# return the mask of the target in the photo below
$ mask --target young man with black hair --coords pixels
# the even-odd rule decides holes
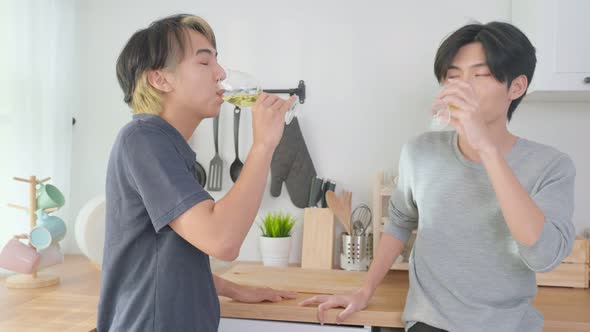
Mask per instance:
[[[536,65],[535,49],[525,35],[515,27],[506,23],[493,22],[486,24],[471,24],[458,29],[443,42],[437,53],[434,66],[436,78],[444,87],[434,103],[452,105],[450,124],[456,131],[426,133],[407,143],[402,150],[399,165],[399,180],[390,201],[390,223],[386,225],[380,244],[363,286],[352,295],[316,296],[300,304],[318,304],[318,319],[323,322],[327,308],[345,307],[336,319],[341,322],[355,312],[365,308],[376,288],[402,250],[412,230],[417,229],[417,235],[410,259],[409,271],[410,285],[403,317],[407,330],[413,332],[426,331],[535,332],[543,330],[543,316],[530,304],[537,291],[535,273],[552,270],[570,252],[576,232],[572,223],[575,170],[572,160],[565,154],[553,148],[514,135],[508,130],[507,125],[525,94]]]
[[[223,92],[217,84],[226,75],[218,63],[215,36],[209,24],[200,17],[188,15],[176,15],[153,22],[148,28],[136,32],[127,43],[117,60],[117,77],[124,94],[124,100],[132,108],[133,118],[120,132],[113,146],[108,164],[106,190],[106,231],[97,330],[102,331],[217,331],[220,316],[218,294],[245,302],[279,301],[285,298],[294,298],[297,294],[270,289],[241,286],[212,275],[208,255],[228,261],[235,259],[258,211],[268,176],[272,155],[282,136],[285,115],[295,98],[285,100],[263,93],[252,108],[253,144],[239,178],[225,197],[216,203],[194,178],[196,156],[187,141],[203,119],[214,117],[220,112]]]

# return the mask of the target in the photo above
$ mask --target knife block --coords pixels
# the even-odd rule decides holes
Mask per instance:
[[[313,269],[333,269],[333,264],[334,237],[335,219],[333,212],[328,208],[306,208],[304,212],[303,237],[301,267]]]

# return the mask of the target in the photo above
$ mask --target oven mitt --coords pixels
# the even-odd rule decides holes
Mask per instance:
[[[294,118],[290,124],[285,126],[284,132],[280,142],[275,150],[271,163],[271,181],[270,192],[273,197],[280,196],[283,182],[285,182],[291,200],[296,207],[301,208],[307,207],[311,182],[316,175],[316,171],[303,138],[297,118]]]

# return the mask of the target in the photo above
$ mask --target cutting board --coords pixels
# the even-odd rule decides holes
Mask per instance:
[[[334,214],[330,208],[305,208],[304,213],[301,268],[318,269],[332,269],[333,265],[334,235],[335,222],[334,218]]]
[[[236,265],[223,274],[222,277],[233,282],[244,285],[259,287],[268,287],[285,290],[294,291],[300,293],[325,294],[344,294],[351,293],[358,289],[361,285],[366,272],[353,272],[341,270],[329,270],[307,269],[296,267],[279,268],[275,267],[265,267],[255,264],[246,264],[242,263]]]

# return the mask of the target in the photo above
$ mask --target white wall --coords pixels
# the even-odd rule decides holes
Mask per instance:
[[[130,118],[115,77],[115,62],[119,52],[132,33],[157,18],[179,12],[188,12],[203,16],[211,23],[217,35],[220,62],[228,67],[239,69],[255,74],[266,88],[292,88],[303,78],[308,88],[308,98],[299,110],[301,126],[319,175],[336,180],[339,188],[345,187],[353,191],[353,203],[370,203],[374,173],[381,169],[396,170],[400,150],[405,141],[427,129],[429,105],[438,88],[433,73],[433,58],[439,43],[448,33],[472,19],[484,22],[492,20],[510,21],[510,1],[417,1],[409,2],[377,1],[346,4],[342,1],[302,1],[289,3],[276,1],[202,1],[174,0],[159,2],[105,0],[82,3],[82,58],[80,91],[82,100],[74,133],[73,169],[71,211],[78,211],[86,201],[103,192],[108,154],[117,132]],[[576,223],[578,230],[590,226],[590,209],[582,203],[589,196],[590,158],[582,141],[588,141],[587,126],[590,122],[589,104],[524,105],[515,116],[513,127],[517,133],[557,147],[571,154],[578,167]],[[198,159],[207,169],[214,152],[212,140],[212,121],[206,120],[197,130],[191,142],[198,154]],[[220,129],[222,156],[226,163],[226,171],[234,158],[231,108],[224,105]],[[278,209],[293,212],[302,222],[303,211],[292,206],[285,189],[282,198],[272,198],[267,190],[261,208],[262,212]],[[258,260],[257,230],[254,226],[242,248],[240,260]],[[243,112],[240,149],[242,161],[251,142],[250,113]],[[296,230],[296,244],[291,261],[300,261],[301,227]],[[71,251],[78,250],[70,237],[67,248]],[[227,173],[224,182],[226,190],[231,182]],[[213,194],[220,199],[226,191]]]

